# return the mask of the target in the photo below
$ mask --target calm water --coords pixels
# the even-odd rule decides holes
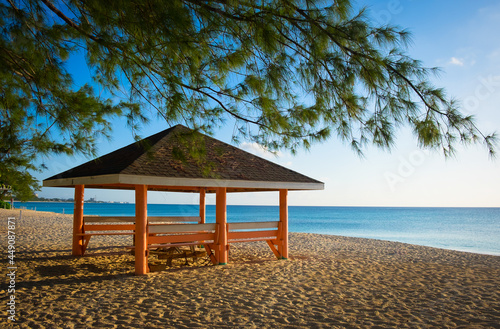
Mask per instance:
[[[289,211],[289,231],[294,232],[316,233],[389,240],[448,249],[496,255],[500,255],[500,208],[403,208],[381,207],[306,207],[290,206]],[[277,220],[279,216],[279,208],[275,206],[228,206],[228,222]],[[104,203],[85,203],[84,210],[85,215],[134,215],[134,204]],[[147,208],[149,216],[198,216],[198,205],[181,205],[151,204]],[[73,203],[39,202],[28,202],[26,203],[16,203],[16,207],[61,213],[73,214]],[[215,222],[215,206],[207,205],[207,222]]]

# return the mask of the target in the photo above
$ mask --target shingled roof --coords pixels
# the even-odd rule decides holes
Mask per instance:
[[[201,187],[207,188],[208,192],[213,192],[215,187],[227,187],[229,192],[285,189],[296,190],[312,190],[325,188],[323,183],[210,137],[194,131],[181,125],[177,125],[110,153],[44,180],[43,185],[55,187],[72,187],[76,185],[83,184],[90,188],[111,188],[132,189],[135,184],[145,184],[152,190],[194,191]],[[194,140],[204,153],[203,157],[197,159],[191,156],[188,148],[193,146],[185,141]]]

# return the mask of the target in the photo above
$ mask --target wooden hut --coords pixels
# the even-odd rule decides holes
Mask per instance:
[[[149,249],[168,246],[203,244],[214,264],[227,264],[229,244],[239,242],[265,240],[278,258],[288,258],[288,210],[287,201],[288,191],[299,190],[317,190],[325,188],[323,183],[266,160],[183,126],[177,125],[137,142],[44,180],[43,187],[70,187],[75,189],[75,199],[72,254],[76,256],[82,256],[92,235],[117,234],[134,234],[136,276],[148,273],[147,261]],[[228,223],[226,213],[226,192],[279,191],[279,220],[270,222]],[[135,216],[127,218],[121,217],[83,217],[84,188],[135,190]],[[200,215],[194,224],[172,224],[172,222],[193,221],[193,218],[147,217],[147,191],[167,191],[200,193]],[[205,223],[205,193],[216,193],[216,223]],[[189,150],[194,144],[201,156],[192,156]]]

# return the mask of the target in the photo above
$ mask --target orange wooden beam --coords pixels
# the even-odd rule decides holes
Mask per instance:
[[[203,244],[204,247],[207,253],[208,256],[209,254],[210,260],[211,260],[213,265],[217,265],[218,263],[218,262],[215,256],[212,252],[213,248],[214,249],[218,247],[213,245],[215,244]]]
[[[120,231],[124,230],[131,231],[135,230],[135,225],[133,224],[103,224],[89,225],[87,224],[83,227],[85,227],[85,232],[100,231]]]
[[[143,275],[147,274],[148,270],[147,258],[147,185],[135,185],[135,214],[136,218],[135,231],[135,275]]]
[[[151,244],[176,243],[185,242],[191,242],[209,240],[215,240],[215,233],[200,233],[196,234],[184,234],[166,235],[148,236],[148,243]],[[202,244],[202,242],[199,243]]]
[[[205,223],[206,217],[206,190],[205,188],[201,188],[200,191],[200,200],[199,207],[200,223],[203,224]]]
[[[281,236],[279,239],[281,243],[279,244],[278,249],[281,255],[282,259],[288,259],[288,199],[288,190],[284,189],[279,191],[280,199],[280,221],[281,225],[280,230]]]
[[[84,234],[83,239],[83,244],[82,249],[84,254],[86,250],[91,237],[90,235],[85,236]]]
[[[218,245],[216,249],[216,257],[218,261],[219,265],[226,265],[228,260],[228,254],[227,231],[227,206],[226,195],[227,191],[226,188],[216,188],[216,217],[217,229],[216,234],[218,237]]]
[[[83,213],[84,191],[84,185],[76,185],[75,188],[74,206],[73,225],[73,235],[72,256],[82,256],[84,253],[84,238],[80,234],[84,233],[83,228]]]
[[[276,239],[277,237],[277,230],[267,230],[263,231],[253,231],[233,232],[229,232],[228,235],[227,239],[229,240],[234,239],[254,239],[263,238],[261,239],[267,238],[266,240]]]
[[[266,241],[276,257],[279,259],[281,259],[281,255],[280,254],[276,248],[273,242],[273,240],[266,240]]]

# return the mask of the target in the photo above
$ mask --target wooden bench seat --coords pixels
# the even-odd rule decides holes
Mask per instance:
[[[135,229],[135,217],[115,216],[83,216],[83,232],[75,235],[83,237],[82,249],[84,254],[88,246],[90,240],[92,236],[132,235],[134,235]]]
[[[271,221],[267,222],[257,222],[235,223],[227,223],[228,231],[228,243],[237,242],[250,242],[255,241],[276,240],[278,236],[279,228],[279,221]]]
[[[209,223],[207,224],[152,224],[148,225],[148,242],[147,249],[176,247],[185,246],[190,246],[203,245],[208,254],[215,263],[215,259],[211,250],[216,248],[214,246],[217,240],[216,235],[216,230],[217,224],[213,223]]]
[[[84,255],[89,242],[92,236],[100,236],[127,235],[134,236],[135,232],[135,217],[125,216],[84,216],[83,220],[83,233],[75,234],[83,238],[82,246]],[[188,225],[186,224],[177,224],[192,222],[199,223],[202,219],[198,216],[150,216],[148,219],[148,226],[169,225]]]
[[[228,244],[235,243],[242,243],[262,241],[266,241],[277,258],[282,258],[277,247],[279,243],[278,238],[281,227],[279,221],[269,221],[267,222],[255,222],[233,223],[227,223],[227,238]]]
[[[124,232],[105,232],[107,233],[101,232],[96,232],[92,233],[85,233],[75,234],[78,236],[98,236],[103,235],[101,236],[110,235],[131,235],[134,233]]]
[[[212,244],[215,242],[213,241],[205,241],[201,242],[197,241],[198,242],[194,242],[186,243],[188,242],[177,243],[157,244],[151,244],[146,247],[149,249],[166,248],[173,247],[192,246],[202,245],[207,244]],[[135,249],[135,246],[128,246],[125,248],[130,249]]]

